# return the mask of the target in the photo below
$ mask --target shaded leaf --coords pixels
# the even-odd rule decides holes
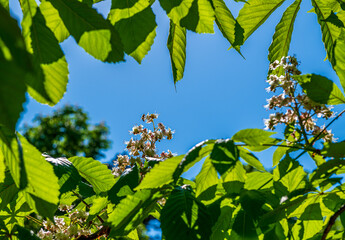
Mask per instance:
[[[338,39],[336,41],[336,45],[334,51],[335,58],[336,60],[336,64],[334,67],[335,71],[336,70],[338,77],[339,75],[340,82],[344,90],[345,90],[345,32],[343,29]]]
[[[307,75],[294,76],[294,79],[297,80],[310,99],[320,104],[327,104],[334,105],[341,104],[345,103],[345,98],[340,89],[332,81],[325,77],[319,75],[313,74],[305,74]]]
[[[168,39],[167,46],[169,50],[172,67],[174,83],[176,84],[177,82],[183,78],[186,56],[186,29],[179,26],[174,23],[170,19],[170,24],[169,35]]]
[[[171,194],[162,210],[161,215],[161,226],[163,234],[167,240],[174,239],[186,240],[197,239],[209,239],[211,232],[211,228],[212,224],[210,216],[206,208],[203,204],[196,200],[192,193],[187,189],[178,188],[174,190]]]
[[[268,60],[273,63],[276,59],[280,61],[281,57],[287,56],[288,54],[292,34],[295,20],[298,12],[300,8],[301,0],[297,0],[287,8],[282,17],[280,21],[276,27],[275,32],[273,36],[273,40],[269,48]]]
[[[345,141],[342,142],[332,143],[330,143],[324,144],[324,148],[322,150],[322,154],[328,157],[340,158],[344,158],[345,156]]]
[[[57,9],[62,20],[69,32],[75,39],[78,44],[87,52],[99,60],[109,62],[114,62],[123,61],[124,54],[123,51],[123,47],[119,35],[110,23],[110,22],[106,20],[94,9],[76,0],[48,0]]]
[[[71,161],[81,176],[87,180],[93,187],[96,193],[104,192],[110,190],[113,186],[115,184],[115,180],[113,174],[112,176],[111,170],[108,169],[107,166],[98,161],[91,158],[79,157],[73,157],[68,159]]]
[[[229,140],[217,140],[214,146],[210,155],[210,156],[212,163],[219,174],[223,177],[224,174],[231,168],[235,166],[239,158],[239,153],[238,148],[234,145],[233,141],[228,139]]]
[[[5,178],[3,183],[0,183],[0,201],[1,199],[0,205],[0,209],[3,209],[12,201],[19,191],[9,172],[7,172],[4,175]]]

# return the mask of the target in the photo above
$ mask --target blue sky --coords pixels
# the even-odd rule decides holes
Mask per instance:
[[[228,138],[238,131],[245,128],[264,128],[263,119],[268,118],[269,112],[263,107],[270,96],[264,89],[269,85],[265,82],[269,63],[267,59],[268,50],[275,28],[283,12],[292,1],[286,1],[246,42],[242,49],[245,60],[235,50],[228,50],[229,44],[215,26],[215,34],[199,34],[187,32],[187,58],[184,78],[174,87],[171,70],[169,53],[166,44],[168,36],[169,20],[156,0],[153,6],[158,24],[156,40],[149,53],[140,65],[127,55],[125,63],[109,64],[96,60],[79,47],[71,37],[61,44],[69,65],[69,81],[64,98],[54,107],[42,105],[29,98],[20,123],[30,123],[34,116],[39,113],[47,114],[66,104],[75,104],[84,108],[89,114],[93,122],[105,121],[110,128],[111,133],[112,147],[106,154],[108,160],[124,149],[124,142],[130,138],[129,131],[133,125],[141,123],[140,117],[143,113],[152,112],[160,114],[158,120],[176,131],[174,139],[158,145],[159,150],[169,149],[174,153],[183,154],[200,141],[207,139]],[[315,14],[307,13],[312,7],[309,1],[303,1],[300,12],[297,17],[290,50],[291,55],[295,54],[301,63],[300,69],[304,73],[316,73],[326,76],[334,81],[340,86],[339,81],[328,61],[324,61],[326,54],[321,38],[321,33]],[[259,155],[266,168],[271,166],[272,150]],[[341,119],[335,123],[333,128],[341,140],[345,130],[341,127],[345,121]],[[236,17],[242,4],[227,1],[229,7]],[[110,6],[110,1],[95,4],[100,12],[105,12]],[[20,17],[16,1],[10,0],[13,16]],[[342,108],[336,108],[337,113]],[[311,168],[309,162],[306,167]]]

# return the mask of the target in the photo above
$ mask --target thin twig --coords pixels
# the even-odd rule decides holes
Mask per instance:
[[[335,223],[336,219],[345,211],[345,205],[343,205],[340,209],[331,216],[329,221],[323,233],[321,240],[326,240],[327,236],[330,231],[332,227]]]

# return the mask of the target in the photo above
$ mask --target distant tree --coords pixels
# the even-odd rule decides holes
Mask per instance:
[[[23,134],[28,140],[32,144],[38,148],[41,152],[45,152],[53,157],[66,156],[64,157],[80,156],[91,157],[95,159],[103,158],[105,155],[100,151],[109,149],[111,141],[107,139],[109,132],[108,127],[102,122],[94,125],[89,123],[89,118],[88,114],[84,112],[82,108],[75,106],[67,105],[62,108],[57,110],[51,115],[43,116],[38,114],[33,121],[33,125],[25,124],[22,130]]]

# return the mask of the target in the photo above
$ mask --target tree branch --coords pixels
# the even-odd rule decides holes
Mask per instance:
[[[323,233],[321,240],[326,240],[327,236],[330,231],[336,220],[345,210],[345,205],[343,205],[339,210],[332,215]]]

